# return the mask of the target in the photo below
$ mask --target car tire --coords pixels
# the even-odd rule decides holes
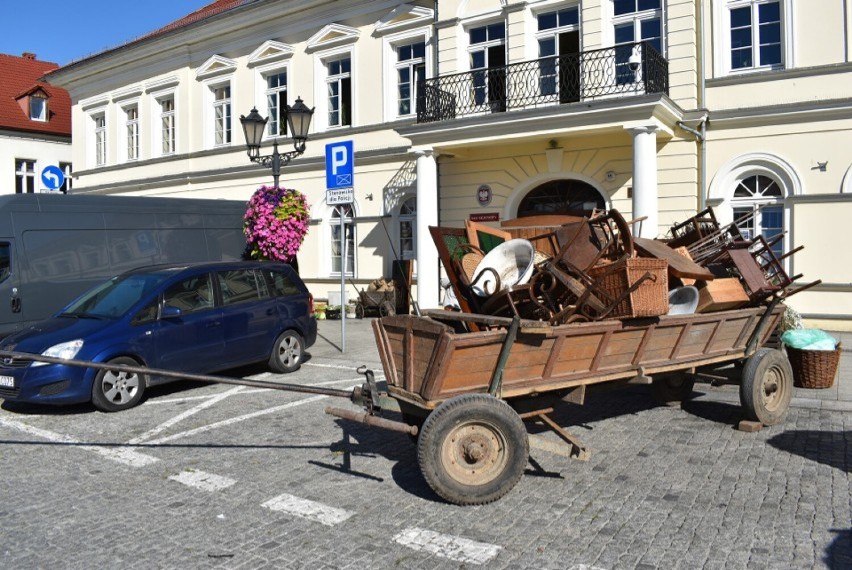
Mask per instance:
[[[138,404],[142,398],[147,384],[147,375],[116,370],[102,369],[97,372],[92,388],[92,404],[99,410],[105,412],[116,412],[128,409]],[[129,357],[117,357],[105,362],[109,364],[135,366],[140,366],[137,361]]]
[[[300,368],[304,355],[305,343],[301,336],[296,331],[288,330],[279,335],[274,344],[272,353],[269,360],[269,366],[273,371],[281,373],[288,373],[296,371]]]

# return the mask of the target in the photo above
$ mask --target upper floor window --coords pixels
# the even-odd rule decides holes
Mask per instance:
[[[329,127],[348,126],[352,125],[352,95],[351,58],[348,56],[328,61],[327,66],[328,73],[326,81],[328,92],[328,123]]]
[[[343,218],[344,234],[346,237],[346,253],[345,276],[354,277],[355,252],[355,236],[354,209],[351,204],[342,205],[334,206],[329,225],[331,231],[330,235],[331,253],[331,271],[333,275],[340,275],[342,266],[341,235],[341,226],[340,221],[342,215]]]
[[[36,161],[27,159],[15,159],[15,192],[19,194],[24,193],[35,193],[35,185]]]
[[[98,166],[102,166],[106,164],[107,152],[107,141],[106,120],[104,114],[100,114],[93,117],[94,126],[95,148],[95,164]]]
[[[231,90],[230,85],[217,86],[212,88],[213,96],[214,144],[218,146],[221,145],[226,145],[231,143]]]
[[[174,97],[170,96],[159,100],[160,112],[160,132],[161,144],[160,151],[163,156],[175,153],[175,104]]]
[[[425,57],[426,45],[424,41],[396,46],[397,61],[396,66],[398,110],[398,115],[403,116],[413,114],[416,110],[416,95],[417,85],[425,79],[426,64]]]
[[[405,200],[400,208],[398,221],[399,227],[399,254],[402,259],[407,260],[416,258],[416,197],[412,197]]]
[[[286,136],[287,132],[286,115],[284,111],[287,104],[287,70],[277,72],[266,75],[266,82],[267,86],[266,93],[269,120],[268,125],[268,135],[272,137],[281,136]]]
[[[474,28],[468,29],[469,41],[469,58],[470,68],[473,72],[473,90],[474,100],[477,105],[489,104],[492,110],[505,110],[506,80],[505,67],[506,63],[505,32],[505,22],[500,22]]]
[[[36,121],[48,121],[48,107],[47,100],[45,97],[38,94],[34,94],[29,97],[29,107],[30,119]]]
[[[544,95],[558,95],[561,103],[578,101],[580,97],[580,61],[579,57],[580,43],[579,8],[574,6],[559,10],[536,14],[537,26],[536,36],[538,47],[540,91]]]
[[[125,113],[126,156],[127,160],[135,160],[139,158],[139,127],[138,106],[134,105],[124,109]]]
[[[730,14],[730,70],[778,66],[783,63],[781,6],[779,1],[752,0],[732,2],[729,6]]]
[[[628,84],[637,81],[636,71],[630,68],[629,61],[633,54],[639,55],[639,50],[632,45],[624,45],[640,42],[646,42],[663,55],[663,19],[662,0],[614,0],[614,16],[613,20],[616,67],[616,80],[618,84]]]

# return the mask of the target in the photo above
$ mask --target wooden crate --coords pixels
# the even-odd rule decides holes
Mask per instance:
[[[738,278],[717,278],[712,281],[700,282],[702,284],[699,289],[699,301],[697,312],[702,313],[733,309],[739,308],[745,305],[749,302],[749,297]]]

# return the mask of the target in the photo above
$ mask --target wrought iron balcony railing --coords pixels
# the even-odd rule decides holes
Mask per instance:
[[[668,62],[648,41],[630,44],[622,44],[609,48],[545,58],[432,78],[418,84],[417,107],[417,123],[441,121],[472,115],[501,112],[613,97],[655,93],[668,93]]]

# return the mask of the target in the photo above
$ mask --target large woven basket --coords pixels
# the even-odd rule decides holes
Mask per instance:
[[[834,351],[824,350],[806,350],[785,346],[793,372],[795,387],[810,389],[824,389],[832,387],[838,369],[841,352],[841,346],[839,342]]]
[[[638,287],[616,306],[614,310],[606,316],[616,318],[647,317],[663,315],[669,311],[668,292],[668,263],[664,260],[652,258],[633,257],[623,259],[614,263],[593,267],[588,272],[589,276],[596,281],[598,288],[602,289],[611,299],[616,299],[624,293],[648,272],[651,277],[643,281]]]

